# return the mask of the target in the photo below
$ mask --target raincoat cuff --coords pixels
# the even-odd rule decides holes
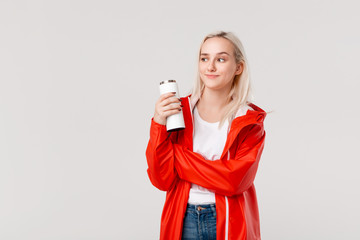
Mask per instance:
[[[153,136],[158,136],[158,140],[160,143],[166,140],[168,136],[168,131],[167,133],[166,125],[158,124],[160,123],[155,122],[153,118],[151,120],[151,130],[150,135]]]

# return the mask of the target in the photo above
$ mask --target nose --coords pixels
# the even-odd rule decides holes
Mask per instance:
[[[215,66],[214,61],[209,61],[208,66],[209,67],[207,67],[209,72],[213,72],[216,71],[216,67]]]

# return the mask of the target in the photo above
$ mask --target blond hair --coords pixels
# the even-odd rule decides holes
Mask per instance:
[[[250,101],[251,97],[250,93],[251,93],[250,77],[249,70],[248,61],[245,54],[244,48],[240,40],[231,32],[217,31],[218,32],[211,33],[206,36],[201,43],[199,52],[198,57],[198,63],[200,56],[201,52],[201,48],[203,44],[207,39],[215,37],[219,37],[224,38],[230,41],[234,48],[234,53],[236,64],[243,62],[243,69],[241,74],[235,76],[232,83],[231,89],[228,96],[227,101],[228,103],[226,107],[223,115],[220,120],[219,128],[223,125],[227,118],[231,122],[239,108],[245,105]],[[192,92],[192,96],[196,96],[201,98],[205,86],[201,80],[200,77],[199,71],[197,71],[196,81],[195,81]]]

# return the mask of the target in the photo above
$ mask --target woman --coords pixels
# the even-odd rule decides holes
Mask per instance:
[[[216,32],[205,37],[200,47],[198,67],[198,75],[192,92],[189,96],[179,99],[172,93],[162,94],[156,103],[154,116],[151,123],[150,138],[146,152],[148,167],[148,175],[153,185],[159,189],[167,192],[161,220],[161,228],[160,239],[172,240],[179,239],[243,239],[251,240],[260,238],[259,216],[255,188],[253,184],[264,145],[265,133],[263,123],[266,112],[254,104],[249,102],[250,86],[247,60],[240,40],[233,34],[229,32]],[[165,126],[167,117],[183,110],[185,129],[176,132],[168,133]]]

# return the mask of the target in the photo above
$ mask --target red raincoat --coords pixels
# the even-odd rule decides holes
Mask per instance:
[[[193,118],[192,111],[198,99],[190,95],[182,99],[185,129],[169,134],[166,130],[166,126],[158,124],[152,118],[150,130],[150,138],[146,151],[148,167],[147,173],[153,185],[159,189],[167,192],[161,219],[160,240],[181,240],[183,221],[187,204],[191,182],[215,192],[217,227],[217,240],[261,240],[258,208],[255,188],[253,183],[264,146],[265,133],[263,123],[266,112],[252,103],[248,104],[254,110],[248,110],[246,115],[239,116],[239,111],[230,124],[227,138],[223,152],[220,159],[213,161],[206,160],[200,154],[193,152]]]

